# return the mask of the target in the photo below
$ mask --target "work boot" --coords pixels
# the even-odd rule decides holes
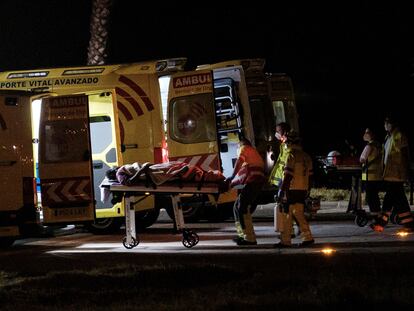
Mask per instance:
[[[375,223],[371,223],[370,226],[370,228],[374,231],[378,232],[382,232],[384,231],[384,227],[380,225]]]
[[[232,239],[233,242],[237,243],[242,240],[245,240],[242,238],[243,237],[237,236],[233,238]]]

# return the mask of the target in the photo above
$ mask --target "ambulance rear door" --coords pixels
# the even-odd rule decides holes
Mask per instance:
[[[36,222],[35,191],[32,143],[31,120],[30,95],[20,92],[1,92],[0,95],[0,199],[0,244],[5,246],[8,240],[10,245],[21,233],[20,230],[23,224],[29,221]]]
[[[217,141],[217,136],[214,95],[213,80],[213,76],[211,71],[206,70],[204,71],[199,71],[179,73],[172,75],[170,82],[168,100],[168,132],[168,149],[170,161],[179,161],[198,166],[205,170],[221,170],[221,166],[219,154],[219,145]]]
[[[43,220],[44,224],[87,222],[94,220],[95,214],[90,136],[88,102],[88,95],[75,95],[73,96],[64,96],[50,97],[42,99],[39,133],[39,175],[41,187],[41,198],[43,210]]]

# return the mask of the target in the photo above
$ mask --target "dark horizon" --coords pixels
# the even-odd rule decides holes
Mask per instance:
[[[174,57],[188,57],[188,68],[201,64],[241,58],[265,58],[267,72],[283,72],[291,76],[294,84],[301,128],[305,146],[311,153],[326,153],[346,138],[358,146],[362,145],[362,132],[366,126],[376,127],[380,137],[384,135],[382,121],[385,114],[396,114],[410,138],[414,139],[413,127],[407,108],[413,100],[412,84],[414,50],[411,44],[414,22],[409,13],[408,5],[391,5],[362,3],[347,6],[294,3],[286,4],[258,1],[251,5],[230,2],[206,5],[202,10],[186,2],[178,4],[144,4],[125,0],[115,2],[111,17],[107,63],[124,63]],[[34,2],[5,0],[0,3],[0,71],[67,66],[85,65],[89,36],[89,23],[91,4],[84,0],[64,0],[58,1],[40,0]]]

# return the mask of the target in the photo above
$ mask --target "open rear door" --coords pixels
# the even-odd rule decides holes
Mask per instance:
[[[36,222],[35,196],[32,139],[30,109],[30,96],[21,92],[1,92],[0,95],[0,246],[10,244],[21,234],[20,230],[25,222]]]
[[[168,105],[168,141],[169,159],[184,162],[198,166],[205,170],[221,170],[216,125],[213,79],[211,71],[194,71],[174,74],[170,81]]]
[[[88,98],[85,94],[75,96],[64,96],[44,98],[42,101],[39,131],[39,174],[41,186],[41,197],[43,209],[44,224],[94,221],[95,215],[92,169],[88,104]]]

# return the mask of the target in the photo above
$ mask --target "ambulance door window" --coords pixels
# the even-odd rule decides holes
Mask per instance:
[[[172,139],[181,143],[186,144],[216,141],[215,118],[212,94],[206,93],[176,98],[172,99],[170,106],[169,120],[168,124],[170,136]]]
[[[62,122],[53,120],[45,122],[43,127],[45,144],[44,142],[41,155],[44,163],[65,162],[78,162],[87,161],[89,156],[88,151],[89,148],[88,143],[88,134],[85,128],[84,121],[80,119],[74,119],[69,122]],[[76,145],[76,149],[72,147]]]
[[[109,163],[116,163],[116,153],[115,148],[110,148],[112,143],[112,124],[110,116],[92,116],[90,119],[91,143],[93,166],[94,186],[95,198],[100,198],[100,190],[99,186],[104,178],[106,171],[110,169]],[[96,208],[112,208],[111,200],[107,200],[104,204],[101,200],[96,200]]]
[[[214,79],[214,90],[216,113],[216,121],[220,147],[220,156],[222,169],[224,176],[228,177],[232,174],[235,161],[236,161],[238,148],[239,136],[242,130],[242,124],[241,113],[237,93],[235,89],[235,83],[233,79],[229,78]]]

